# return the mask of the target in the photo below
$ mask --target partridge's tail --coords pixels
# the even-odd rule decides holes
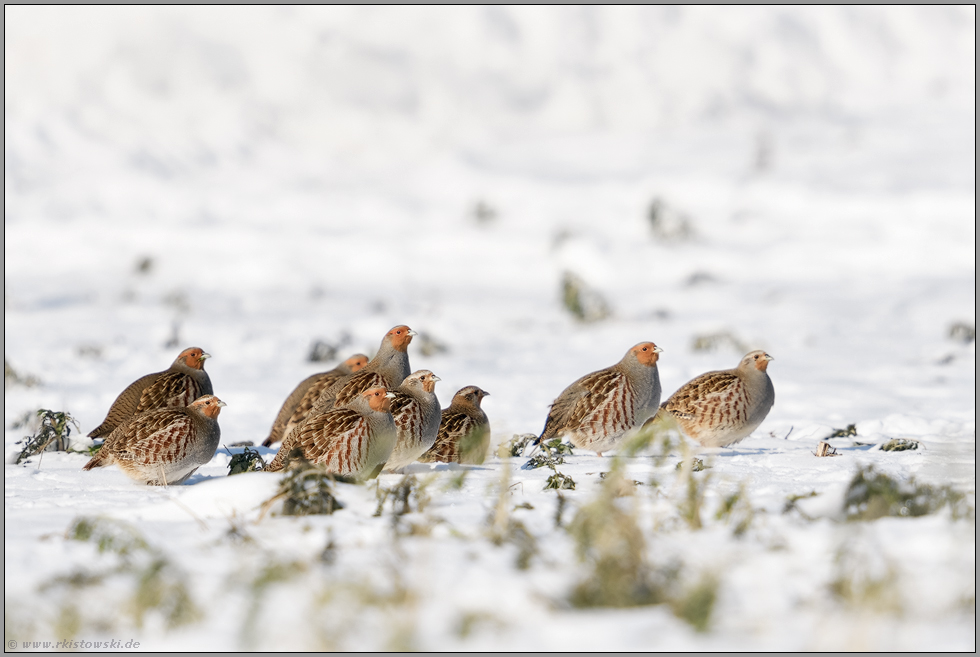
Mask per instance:
[[[110,457],[106,451],[101,449],[83,466],[83,470],[90,470],[97,467],[103,467],[111,464]]]
[[[87,437],[95,438],[104,437],[110,434],[115,427],[109,425],[108,420],[96,428],[89,433]]]

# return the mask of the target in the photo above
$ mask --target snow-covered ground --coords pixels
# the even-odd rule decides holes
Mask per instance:
[[[49,452],[5,469],[5,641],[135,640],[142,649],[731,650],[975,650],[975,342],[950,337],[953,324],[976,325],[974,8],[575,8],[117,9],[5,8],[5,360],[34,387],[5,380],[5,448],[9,457],[28,430],[14,424],[38,407],[68,411],[88,433],[127,383],[168,365],[182,346],[200,345],[215,357],[206,365],[220,399],[223,443],[263,440],[283,399],[300,379],[334,365],[305,359],[315,339],[372,354],[387,328],[403,322],[446,347],[425,356],[420,338],[409,349],[412,366],[435,371],[442,405],[464,384],[481,386],[496,445],[542,428],[548,404],[575,377],[614,363],[639,340],[656,341],[665,395],[702,371],[734,367],[745,348],[766,348],[777,401],[761,428],[734,449],[706,450],[692,486],[676,464],[694,453],[693,443],[656,444],[632,459],[578,451],[557,468],[576,482],[576,490],[542,490],[551,469],[521,470],[526,459],[491,457],[483,467],[411,466],[424,500],[399,517],[389,499],[378,517],[376,485],[336,486],[345,508],[330,516],[282,517],[259,509],[276,492],[278,474],[227,475],[230,455],[223,449],[183,487],[137,487],[115,468],[83,473],[86,455]],[[966,505],[922,516],[847,522],[842,511],[846,485],[867,464],[893,478],[963,491]],[[575,592],[612,562],[620,576],[661,582],[662,602],[622,608],[574,606]],[[578,323],[561,305],[563,273],[573,272],[607,299],[613,315],[595,323]],[[815,458],[816,442],[851,423],[858,435],[831,440],[840,456]],[[877,448],[892,437],[916,439],[920,449],[890,453]],[[96,538],[70,541],[79,518]],[[722,334],[714,349],[694,349],[698,338]],[[403,477],[384,474],[377,486],[394,489]],[[618,470],[640,485],[615,485]],[[98,536],[116,536],[100,553]]]

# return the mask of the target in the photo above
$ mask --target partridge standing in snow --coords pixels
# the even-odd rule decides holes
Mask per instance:
[[[292,450],[301,450],[304,458],[316,464],[323,464],[330,473],[364,479],[374,478],[379,474],[392,452],[396,442],[396,427],[390,411],[390,393],[383,387],[376,387],[363,392],[345,408],[337,408],[324,413],[311,415],[303,426],[298,428],[290,437],[294,439],[290,447],[284,442],[276,456],[265,470],[276,471],[283,469]]]
[[[663,411],[675,419],[685,434],[706,447],[722,447],[734,444],[745,438],[761,424],[774,403],[774,388],[766,370],[773,357],[758,349],[747,354],[735,369],[705,373],[688,382],[673,394],[662,406]]]
[[[436,382],[441,379],[428,370],[419,370],[408,376],[394,393],[391,403],[391,410],[397,430],[397,440],[396,445],[385,467],[385,471],[393,471],[414,462],[433,445],[437,437],[441,416],[440,404],[434,392]]]
[[[168,370],[146,375],[129,385],[112,404],[103,423],[88,435],[93,438],[107,436],[116,428],[136,415],[153,409],[186,407],[201,396],[213,394],[213,390],[209,376],[204,370],[204,361],[211,356],[195,346],[182,351]]]
[[[489,447],[491,435],[488,418],[481,408],[482,399],[490,394],[476,386],[466,386],[456,393],[449,408],[442,412],[437,438],[433,446],[417,460],[424,462],[443,462],[481,465],[484,461]]]
[[[356,354],[329,371],[315,374],[302,380],[287,398],[280,410],[267,438],[262,444],[267,447],[281,441],[283,437],[289,433],[293,427],[303,422],[313,407],[320,394],[343,377],[363,369],[368,364],[368,357],[362,354]]]
[[[186,407],[157,409],[141,414],[113,431],[93,458],[84,466],[84,470],[116,464],[128,477],[149,485],[170,485],[182,483],[201,466],[209,462],[215,454],[220,438],[220,431],[217,420],[220,409],[227,404],[209,394],[200,397]]]
[[[568,435],[574,446],[595,451],[601,456],[603,451],[614,448],[627,432],[640,425],[657,411],[661,395],[661,387],[657,363],[662,350],[651,342],[643,342],[631,348],[620,362],[608,368],[591,373],[579,379],[565,389],[553,402],[544,429],[534,444]]]

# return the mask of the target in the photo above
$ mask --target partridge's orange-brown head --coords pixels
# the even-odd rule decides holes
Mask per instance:
[[[645,342],[637,344],[630,350],[636,357],[638,362],[643,365],[651,367],[657,364],[659,359],[659,355],[663,350],[651,342]]]
[[[412,373],[404,380],[403,385],[408,385],[417,386],[426,392],[430,393],[434,392],[435,387],[435,383],[441,380],[429,370],[421,369]]]
[[[749,353],[745,356],[740,364],[740,367],[751,368],[764,372],[767,370],[768,364],[774,358],[762,350],[756,350]]]
[[[213,395],[205,395],[200,397],[190,404],[191,407],[197,409],[209,418],[214,419],[218,417],[221,408],[226,406],[226,403],[222,401]]]
[[[365,367],[369,361],[368,357],[363,354],[357,354],[347,359],[344,363],[349,369],[351,373],[357,372]]]
[[[196,347],[186,349],[178,356],[178,360],[186,364],[190,368],[199,370],[203,369],[205,360],[211,356],[201,349]]]
[[[371,409],[377,412],[390,412],[390,399],[394,394],[389,393],[385,387],[376,387],[366,391],[361,395],[366,398]]]
[[[420,378],[423,385],[423,389],[428,393],[434,393],[436,382],[440,381],[440,378],[429,371],[426,371]]]
[[[409,344],[417,333],[404,324],[393,328],[389,331],[386,337],[390,340],[392,345],[397,351],[406,352]]]

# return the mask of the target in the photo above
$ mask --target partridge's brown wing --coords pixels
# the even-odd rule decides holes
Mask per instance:
[[[189,405],[202,394],[201,386],[191,377],[184,373],[168,371],[164,373],[142,392],[136,411],[137,414],[160,408],[172,408],[185,407]]]
[[[182,409],[167,409],[141,415],[108,439],[102,449],[109,449],[116,460],[133,462],[142,465],[177,462],[184,459],[193,443],[196,429],[192,418]]]
[[[585,422],[593,420],[597,412],[608,414],[607,420],[611,421],[620,415],[631,414],[633,409],[631,391],[628,379],[625,375],[614,370],[602,370],[585,376],[564,391],[553,403],[539,441],[547,440],[581,428]],[[596,419],[603,421],[601,415]]]
[[[397,426],[400,430],[404,426],[406,430],[410,429],[408,422],[413,422],[412,418],[417,418],[418,428],[420,431],[421,423],[421,409],[417,400],[410,395],[403,392],[393,392],[394,396],[390,401],[390,411],[394,418]]]
[[[128,386],[117,398],[111,406],[104,421],[88,435],[93,438],[107,436],[117,427],[132,418],[136,413],[144,390],[155,382],[159,378],[166,372],[158,372],[143,376]]]
[[[309,387],[290,417],[281,436],[286,436],[296,427],[302,424],[313,411],[322,393],[336,383],[346,375],[341,372],[333,371],[323,374]]]
[[[333,400],[333,408],[344,408],[362,393],[372,388],[381,387],[389,387],[389,384],[381,374],[364,369],[354,374],[337,390]]]
[[[314,374],[301,381],[285,400],[274,422],[269,435],[262,445],[267,447],[282,440],[295,425],[301,423],[306,416],[321,393],[329,384],[324,382],[332,372]],[[331,383],[337,381],[338,376],[332,378]]]
[[[390,402],[390,410],[396,427],[397,437],[396,451],[399,447],[409,448],[413,445],[421,445],[424,420],[422,407],[417,399],[403,392],[396,392]]]
[[[302,427],[297,437],[297,444],[303,451],[305,458],[312,462],[324,465],[329,472],[344,475],[359,475],[367,457],[370,434],[368,422],[360,413],[347,409],[337,409],[328,413],[312,418]]]
[[[665,411],[678,418],[686,420],[694,420],[704,416],[706,412],[728,399],[734,398],[740,387],[740,378],[732,371],[707,372],[684,385],[671,396],[662,406]]]
[[[442,413],[442,418],[437,437],[434,445],[417,460],[424,462],[471,463],[483,462],[478,453],[481,447],[485,449],[484,443],[489,436],[489,429],[483,421],[469,414],[455,411],[447,411]]]

